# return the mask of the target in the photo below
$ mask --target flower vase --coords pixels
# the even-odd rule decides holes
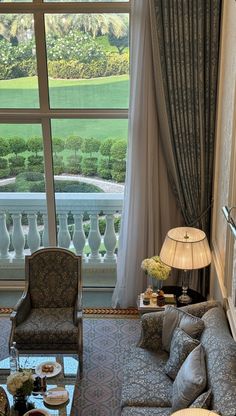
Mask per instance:
[[[13,396],[13,406],[14,410],[16,410],[18,415],[21,416],[25,414],[28,410],[28,396],[26,395],[21,394],[17,394]]]
[[[156,292],[157,292],[157,291],[162,289],[163,281],[164,280],[157,279],[152,277],[152,283],[153,291]]]

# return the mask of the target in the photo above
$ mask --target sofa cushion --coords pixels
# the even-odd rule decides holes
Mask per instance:
[[[126,407],[122,410],[121,415],[122,416],[169,416],[173,413],[172,412],[171,408],[166,408],[146,407]]]
[[[206,386],[207,380],[205,361],[204,354],[204,350],[201,344],[200,344],[190,353],[186,359],[181,367],[173,384],[172,407],[173,412],[181,409],[186,408],[202,393]]]
[[[168,360],[165,366],[165,370],[166,374],[174,380],[176,377],[179,370],[186,358],[189,354],[195,347],[199,345],[199,341],[194,339],[187,334],[180,328],[177,327],[174,331],[171,342],[170,351],[170,355]]]
[[[162,348],[168,352],[170,351],[170,346],[173,333],[176,327],[179,327],[185,331],[189,335],[193,338],[200,338],[202,332],[204,328],[204,324],[203,320],[171,305],[168,305],[165,310],[163,322],[162,339]]]
[[[188,407],[193,408],[198,408],[209,409],[211,401],[212,392],[210,388],[208,391],[204,392],[194,400],[194,402]]]
[[[167,353],[163,351],[155,352],[131,347],[133,348],[128,349],[124,357],[122,390],[121,399],[121,403],[122,407],[128,406],[147,407],[155,406],[156,407],[171,407],[172,385],[173,384],[170,378],[164,373],[164,367],[168,358]]]
[[[206,363],[208,378],[208,388],[212,388],[212,393],[211,408],[225,416],[235,416],[236,398],[236,343],[233,339],[230,333],[225,313],[222,307],[218,306],[217,308],[212,309],[205,313],[202,319],[204,320],[205,328],[201,338],[201,342],[204,347],[206,356]]]

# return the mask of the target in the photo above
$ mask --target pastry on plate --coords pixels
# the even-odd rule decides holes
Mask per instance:
[[[52,373],[54,370],[54,366],[50,364],[46,364],[42,365],[42,372],[47,373]]]

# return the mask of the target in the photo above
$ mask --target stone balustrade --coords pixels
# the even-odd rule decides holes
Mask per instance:
[[[110,194],[106,193],[83,193],[79,194],[71,193],[56,193],[56,210],[58,221],[58,234],[57,236],[58,246],[73,250],[79,255],[83,255],[83,262],[90,264],[95,266],[99,264],[116,264],[116,258],[115,249],[117,242],[117,236],[115,232],[114,223],[115,214],[122,212],[123,200],[123,194],[117,193]],[[24,257],[26,253],[32,253],[42,246],[48,246],[48,223],[46,201],[46,196],[42,193],[0,193],[0,265],[24,262]],[[90,229],[88,238],[84,235],[83,220],[84,213],[88,213],[90,224]],[[104,236],[102,237],[99,230],[99,214],[102,212],[106,221],[106,227]],[[69,232],[68,221],[68,214],[72,214],[74,226],[73,229],[73,235]],[[39,228],[37,219],[39,214],[42,214],[43,221],[43,225]],[[6,223],[6,214],[11,214],[12,222],[12,226]],[[24,213],[27,218],[27,226],[23,226],[21,218]],[[105,254],[101,255],[99,251],[102,241],[105,248]],[[90,253],[86,256],[85,251],[86,244],[88,244]]]

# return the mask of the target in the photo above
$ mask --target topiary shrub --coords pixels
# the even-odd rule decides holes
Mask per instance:
[[[0,158],[0,178],[4,178],[9,176],[10,170],[8,166],[8,160],[1,157]]]
[[[32,192],[45,192],[45,182],[41,181],[37,182],[31,182],[29,186],[29,191]]]
[[[15,183],[8,183],[10,184],[2,185],[0,187],[0,191],[3,192],[17,192]]]
[[[62,165],[54,165],[53,167],[54,175],[59,175],[65,172],[65,168],[63,163]]]
[[[28,162],[28,166],[31,165],[38,165],[43,164],[43,156],[39,155],[35,156],[37,155],[30,155],[27,160]]]
[[[21,174],[18,175],[16,179],[16,183],[19,180],[23,179],[27,181],[40,181],[44,180],[44,175],[41,173],[29,171],[30,172],[25,172]]]
[[[75,155],[77,156],[71,155],[67,157],[67,161],[68,163],[65,167],[65,172],[75,174],[81,173],[82,171],[81,166],[82,156],[80,155]]]
[[[44,183],[44,175],[38,172],[34,172],[30,171],[32,172],[27,172],[17,175],[15,183],[16,188],[16,192],[45,192]],[[43,183],[43,188],[42,186]]]
[[[86,157],[84,156],[82,160],[81,166],[82,168],[82,173],[87,176],[93,176],[97,174],[97,157]]]
[[[7,168],[8,166],[8,160],[1,157],[0,158],[0,168]]]
[[[71,192],[84,193],[103,192],[100,188],[92,184],[89,184],[81,182],[65,180],[61,181],[59,180],[55,180],[55,192]]]
[[[0,168],[0,178],[6,178],[8,177],[10,173],[10,169],[7,167],[8,168],[3,169],[5,168]]]
[[[111,171],[111,162],[107,159],[100,158],[98,165],[98,171],[97,169],[98,175],[102,178],[106,179],[110,179],[112,178]]]
[[[112,173],[112,179],[118,182],[125,182],[126,166],[126,161],[124,160],[113,160],[112,165],[111,175]]]
[[[123,172],[117,172],[116,170],[112,170],[112,179],[116,181],[116,182],[123,183],[125,182],[125,171]]]
[[[14,157],[10,157],[8,161],[9,161],[10,175],[15,176],[25,171],[25,157],[21,156],[12,156]]]
[[[43,173],[44,171],[44,169],[43,156],[37,155],[32,155],[30,156],[29,156],[27,161],[28,169],[33,172],[39,172]]]

